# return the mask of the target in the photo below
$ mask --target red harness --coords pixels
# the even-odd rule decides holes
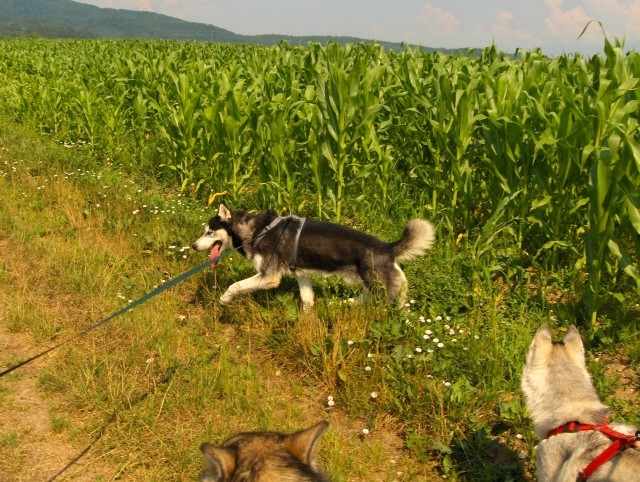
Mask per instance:
[[[607,419],[603,423],[596,425],[583,424],[576,421],[569,422],[552,430],[547,434],[547,438],[562,433],[573,433],[581,431],[598,431],[610,438],[614,442],[602,452],[584,469],[578,475],[578,480],[585,481],[601,466],[623,450],[634,445],[640,438],[640,430],[634,435],[627,435],[616,431],[609,427]]]

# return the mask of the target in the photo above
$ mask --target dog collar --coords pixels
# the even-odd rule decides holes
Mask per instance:
[[[623,434],[612,429],[609,425],[609,421],[607,419],[602,423],[597,425],[585,424],[575,421],[569,422],[553,429],[547,434],[547,438],[563,433],[574,433],[582,431],[599,431],[614,441],[578,474],[578,480],[585,481],[601,466],[623,450],[633,445],[640,440],[640,430],[636,431],[635,435],[629,435]]]

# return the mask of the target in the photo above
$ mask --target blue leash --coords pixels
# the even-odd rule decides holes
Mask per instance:
[[[6,369],[0,373],[0,378],[27,364],[68,343],[78,338],[87,334],[117,317],[131,310],[139,305],[183,281],[213,264],[237,251],[235,248],[227,251],[212,259],[171,280],[129,304],[106,318],[91,326],[85,329],[68,339],[55,345],[44,351],[32,357]]]

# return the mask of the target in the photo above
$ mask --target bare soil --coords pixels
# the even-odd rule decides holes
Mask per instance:
[[[65,469],[72,462],[81,455],[92,441],[84,429],[85,419],[65,419],[65,430],[54,431],[53,417],[65,401],[46,392],[37,380],[47,364],[47,355],[19,368],[0,379],[0,481],[38,481],[61,480],[90,481],[98,480],[101,474],[115,472],[90,455],[84,455]],[[3,290],[0,294],[0,370],[6,369],[46,348],[35,344],[29,334],[19,331],[12,331],[7,314],[12,301],[9,294]],[[19,247],[0,239],[0,252],[4,253],[3,267],[6,273],[18,274],[30,268],[24,261]]]
[[[90,443],[89,437],[77,430],[78,424],[82,424],[81,420],[70,422],[76,429],[71,431],[53,432],[52,411],[62,402],[45,393],[38,383],[38,375],[47,362],[46,359],[35,361],[4,377],[0,385],[0,481],[39,481],[60,480],[96,481],[105,469],[102,463],[98,464],[89,454],[82,457],[65,470],[66,466],[80,455]],[[13,361],[22,359],[27,354],[33,354],[39,349],[32,344],[29,336],[21,333],[14,333],[8,330],[6,321],[3,317],[0,310],[0,367],[5,370]]]

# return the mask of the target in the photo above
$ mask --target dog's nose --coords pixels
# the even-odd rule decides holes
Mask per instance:
[[[194,242],[191,246],[191,248],[197,251],[197,244],[195,243]]]

